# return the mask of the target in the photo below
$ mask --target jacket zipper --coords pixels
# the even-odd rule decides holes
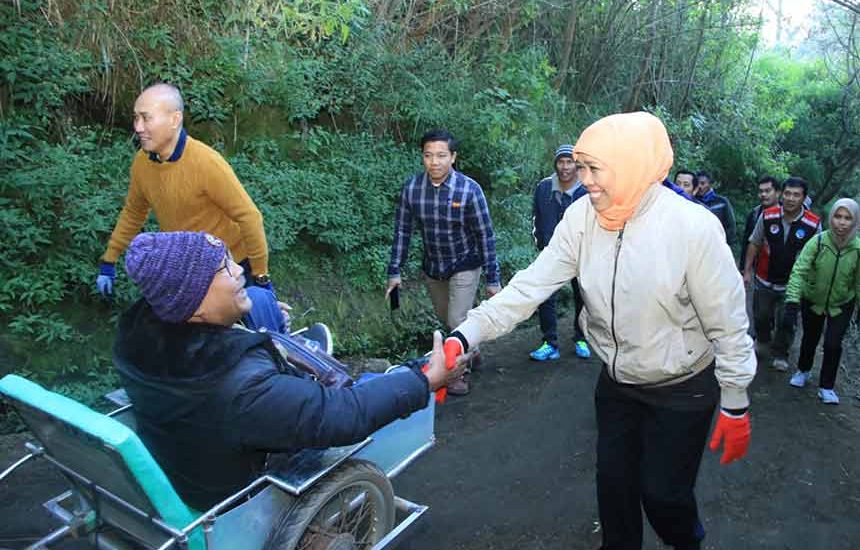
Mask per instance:
[[[833,286],[838,271],[838,267],[839,261],[841,257],[841,251],[837,251],[836,258],[836,263],[835,261],[833,272],[828,290],[827,296],[825,304],[825,310],[824,314],[829,316],[829,304]]]
[[[618,341],[615,328],[615,305],[616,283],[618,261],[623,237],[624,229],[623,226],[618,235],[616,242],[612,284],[611,297],[611,328],[612,336],[615,348],[612,366],[612,379],[617,381],[616,374],[616,365],[618,354]]]

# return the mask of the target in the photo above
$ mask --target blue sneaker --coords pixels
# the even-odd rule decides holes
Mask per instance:
[[[587,359],[591,357],[591,352],[589,346],[585,340],[577,340],[575,343],[575,351],[577,356],[584,359]]]
[[[538,348],[530,353],[530,359],[538,361],[556,360],[560,358],[560,354],[558,348],[546,342],[542,342],[544,343]]]
[[[789,382],[791,386],[799,388],[803,388],[811,377],[811,372],[806,372],[798,370],[791,378]]]
[[[818,396],[822,403],[826,404],[839,405],[839,398],[833,389],[828,389],[820,388],[818,391]]]

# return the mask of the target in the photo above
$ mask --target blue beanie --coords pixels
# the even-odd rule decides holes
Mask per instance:
[[[138,287],[155,314],[162,320],[171,323],[180,323],[189,319],[200,306],[219,267],[226,254],[226,248],[223,242],[212,235],[202,232],[164,232],[160,233],[141,233],[133,239],[126,254],[125,263],[127,274]]]
[[[561,144],[557,149],[555,153],[554,162],[557,162],[560,158],[565,156],[573,159],[573,145],[569,144]]]

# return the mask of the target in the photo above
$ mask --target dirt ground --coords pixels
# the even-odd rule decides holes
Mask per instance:
[[[527,352],[538,340],[535,328],[522,330],[484,348],[485,366],[474,375],[474,392],[466,398],[451,398],[437,413],[437,446],[394,481],[396,492],[406,498],[431,505],[431,511],[402,548],[407,550],[442,549],[598,549],[600,540],[594,483],[596,434],[592,393],[600,365],[596,362],[575,359],[570,342],[564,343],[562,360],[546,364],[526,361]],[[750,453],[742,462],[720,467],[717,455],[706,451],[697,486],[701,516],[708,534],[704,549],[857,550],[860,546],[860,466],[860,341],[855,328],[847,343],[837,385],[843,404],[829,407],[818,403],[815,383],[800,391],[787,385],[788,375],[761,367],[751,388],[753,433]],[[0,547],[19,549],[53,526],[39,504],[60,490],[60,478],[43,465],[33,465],[0,486]],[[0,470],[23,453],[21,435],[0,440]],[[647,527],[645,549],[664,548]],[[82,548],[81,543],[65,542],[60,549]]]

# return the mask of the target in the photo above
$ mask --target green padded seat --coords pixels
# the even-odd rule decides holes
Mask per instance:
[[[113,457],[118,469],[125,468],[142,491],[151,506],[164,522],[177,530],[184,527],[201,515],[185,505],[168,479],[135,432],[117,420],[93,410],[74,400],[50,391],[20,376],[10,374],[0,379],[0,393],[13,402],[19,402],[65,424],[72,426],[90,437],[73,439],[74,445],[91,445],[91,449],[77,449],[77,452],[92,452],[101,456],[106,454]],[[65,464],[64,457],[57,455],[58,451],[69,448],[68,437],[62,440],[62,444],[52,447],[49,434],[54,432],[46,431],[44,437],[40,437],[38,421],[28,422],[26,411],[20,410],[24,419],[51,456]],[[205,543],[199,527],[189,539],[189,550],[205,550]],[[92,479],[99,474],[90,472],[90,480],[112,491],[110,482],[103,483],[98,479]]]

